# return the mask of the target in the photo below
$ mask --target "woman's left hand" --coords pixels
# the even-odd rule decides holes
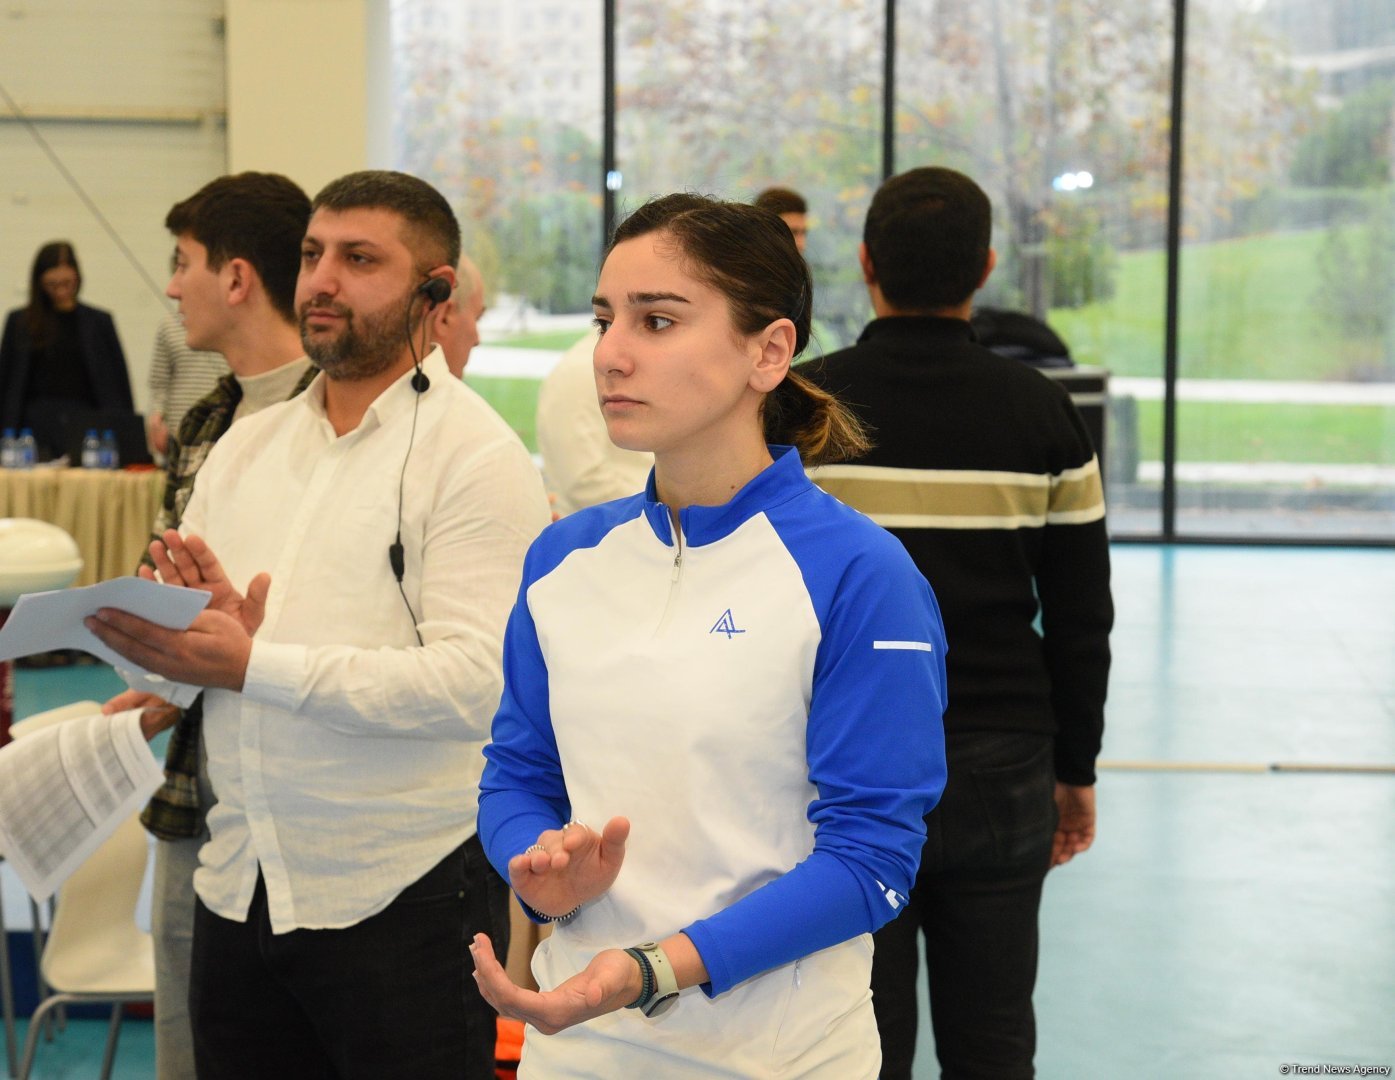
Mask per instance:
[[[544,830],[535,844],[509,861],[508,874],[511,887],[522,902],[544,916],[561,917],[603,894],[614,882],[622,866],[630,827],[628,819],[618,816],[609,820],[598,833],[581,822],[570,822],[556,830]]]
[[[482,995],[500,1015],[530,1024],[543,1034],[550,1035],[574,1025],[627,1006],[639,997],[643,988],[639,967],[635,959],[622,950],[609,948],[597,954],[584,970],[550,991],[542,992],[526,990],[513,983],[495,955],[487,935],[477,934],[469,948],[475,964],[475,978]]]

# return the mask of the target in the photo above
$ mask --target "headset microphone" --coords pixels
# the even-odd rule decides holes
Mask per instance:
[[[427,301],[427,310],[431,310],[448,299],[452,290],[451,282],[441,276],[432,276],[416,288],[415,293]],[[409,382],[418,395],[425,393],[430,387],[430,380],[421,368],[414,345],[413,352],[416,370]],[[409,328],[408,333],[409,344],[411,344],[411,333]]]
[[[424,644],[417,623],[417,617],[407,596],[404,585],[405,567],[405,551],[401,535],[405,474],[415,437],[417,414],[421,397],[431,386],[430,379],[422,369],[420,353],[412,336],[411,317],[412,303],[407,308],[406,336],[415,368],[409,383],[417,396],[413,411],[411,431],[399,478],[397,528],[395,538],[388,550],[390,567],[412,621],[419,645]],[[417,296],[425,298],[428,311],[446,301],[452,293],[452,283],[443,276],[431,276],[414,290],[412,300]],[[427,327],[424,319],[421,329],[423,351],[426,343]]]

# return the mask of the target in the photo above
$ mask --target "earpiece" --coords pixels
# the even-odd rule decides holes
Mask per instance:
[[[449,298],[452,290],[451,282],[441,276],[431,276],[416,288],[415,294],[425,298],[429,310],[434,308]],[[413,345],[413,353],[417,368],[411,380],[411,386],[419,394],[425,393],[430,387],[430,380],[421,369],[420,361],[416,356],[416,349]],[[411,331],[408,327],[408,340],[411,345]]]
[[[452,288],[450,282],[441,276],[434,276],[429,278],[418,287],[417,292],[426,298],[430,305],[434,307],[444,302],[449,298]]]

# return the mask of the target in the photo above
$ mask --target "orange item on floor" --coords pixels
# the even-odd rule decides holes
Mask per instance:
[[[520,1060],[524,1037],[524,1024],[520,1021],[500,1017],[497,1022],[496,1063],[496,1080],[515,1080]]]

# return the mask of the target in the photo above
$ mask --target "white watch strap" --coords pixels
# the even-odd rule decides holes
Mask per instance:
[[[645,954],[650,963],[655,979],[655,988],[650,1000],[641,1008],[646,1016],[652,1016],[679,993],[676,973],[663,948],[658,943],[648,942],[635,947]]]

